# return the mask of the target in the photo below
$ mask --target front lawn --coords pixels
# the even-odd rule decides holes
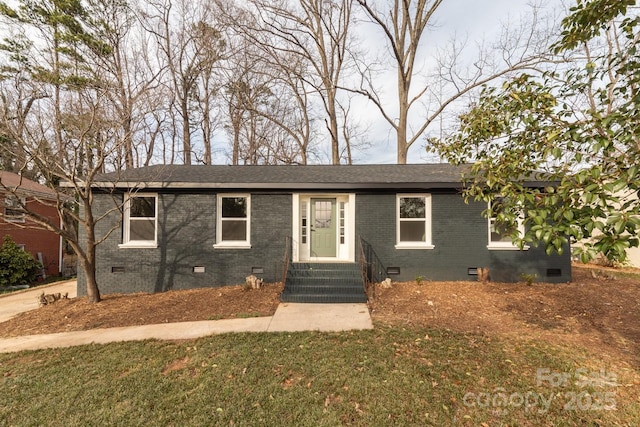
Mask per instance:
[[[275,425],[280,426],[393,425],[529,425],[534,426],[577,425],[640,425],[637,373],[624,365],[612,366],[578,349],[556,347],[546,342],[456,332],[420,327],[391,327],[376,325],[376,330],[338,333],[277,333],[227,334],[194,341],[174,343],[161,342],[123,343],[0,355],[1,396],[0,424],[64,426],[147,425],[183,426],[208,425]]]

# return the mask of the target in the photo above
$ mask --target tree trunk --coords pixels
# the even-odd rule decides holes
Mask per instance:
[[[81,261],[85,275],[87,296],[90,303],[97,303],[101,301],[101,295],[97,284],[95,268],[95,264],[89,265],[86,260]]]
[[[328,91],[327,96],[328,105],[327,112],[329,116],[328,130],[329,130],[331,139],[332,163],[334,165],[340,165],[340,160],[339,142],[338,133],[339,131],[338,126],[337,115],[335,105],[335,93],[331,91]]]
[[[407,159],[408,146],[407,141],[407,132],[409,108],[408,93],[410,85],[410,81],[404,74],[404,70],[398,67],[398,100],[399,114],[396,130],[397,139],[396,143],[397,147],[397,164],[407,164]]]
[[[232,159],[232,165],[239,165],[239,156],[240,134],[240,125],[239,120],[233,119],[232,120],[233,136]]]
[[[209,89],[208,85],[205,85],[205,91],[206,95],[203,111],[203,121],[202,126],[203,134],[204,154],[203,163],[207,165],[212,165],[211,128],[211,116],[210,108]]]
[[[190,129],[190,125],[188,104],[187,97],[188,95],[185,93],[180,101],[182,113],[182,127],[183,143],[183,147],[184,165],[191,165],[191,152]]]
[[[84,253],[78,245],[77,254],[85,275],[87,296],[91,303],[97,303],[101,301],[101,297],[96,278],[96,248],[95,225],[92,208],[89,198],[84,199],[85,219],[86,221],[84,225],[86,236],[85,240],[86,250]]]

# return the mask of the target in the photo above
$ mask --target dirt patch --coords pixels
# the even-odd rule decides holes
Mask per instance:
[[[243,286],[231,286],[216,288],[207,288],[151,294],[140,293],[134,294],[118,294],[106,295],[100,303],[96,304],[89,303],[86,298],[63,299],[35,310],[26,312],[0,324],[0,337],[6,337],[127,326],[245,317],[271,316],[278,306],[282,284],[267,284],[257,290],[248,290]]]
[[[552,342],[580,346],[595,353],[637,368],[640,364],[640,270],[613,271],[601,268],[574,267],[572,283],[562,284],[534,283],[530,286],[524,283],[513,284],[469,282],[423,282],[419,285],[414,282],[394,283],[391,289],[376,288],[376,298],[369,303],[374,321],[396,326],[415,325],[514,337],[538,338]],[[20,315],[0,325],[0,337],[147,324],[272,315],[277,307],[282,284],[268,284],[259,290],[245,290],[243,286],[175,291],[156,294],[129,294],[107,295],[100,304],[90,304],[83,298],[65,300]]]
[[[573,282],[560,284],[536,283],[529,285],[522,283],[438,282],[423,282],[420,286],[413,282],[395,283],[391,289],[378,288],[376,297],[371,305],[373,318],[388,324],[425,325],[465,332],[474,332],[521,337],[537,337],[551,342],[579,345],[599,354],[640,366],[640,272],[632,270],[615,271],[598,268],[573,267]]]

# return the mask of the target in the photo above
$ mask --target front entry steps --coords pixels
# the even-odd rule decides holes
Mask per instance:
[[[356,263],[290,263],[285,285],[281,298],[281,302],[312,303],[363,303],[367,301],[360,269]]]

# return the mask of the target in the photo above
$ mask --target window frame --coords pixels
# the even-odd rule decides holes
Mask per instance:
[[[395,249],[434,249],[432,242],[432,195],[429,193],[402,193],[396,195],[396,242]],[[401,206],[401,200],[404,198],[424,198],[425,202],[425,218],[401,218],[401,214],[400,210]],[[419,222],[422,221],[425,223],[425,232],[424,241],[413,241],[401,242],[401,222]]]
[[[490,250],[520,250],[520,247],[513,243],[514,242],[510,239],[507,241],[492,241],[492,228],[495,221],[495,216],[488,216],[487,219],[488,244],[487,247]],[[517,228],[518,232],[522,237],[525,233],[524,218],[524,212],[522,212],[517,221]],[[492,201],[488,201],[488,210],[491,211]],[[526,245],[523,248],[523,250],[528,250],[530,246]],[[497,199],[504,199],[498,196]]]
[[[158,220],[158,193],[147,193],[137,192],[135,193],[126,193],[123,208],[123,243],[118,247],[127,248],[157,248]],[[138,198],[149,198],[154,197],[154,215],[153,219],[154,223],[154,240],[131,240],[130,232],[131,228],[131,219],[130,215],[131,205],[131,200]],[[153,217],[135,217],[138,218],[143,218],[148,220]]]
[[[240,249],[247,249],[251,248],[251,194],[247,193],[218,193],[216,199],[216,242],[213,248]],[[223,198],[246,198],[246,216],[244,219],[246,223],[246,240],[222,240],[222,224],[224,220],[222,214]],[[229,220],[238,220],[241,218],[231,216]]]
[[[5,221],[11,223],[26,223],[26,214],[24,210],[20,205],[26,205],[26,197],[13,194],[6,194],[4,197],[3,216],[2,216]],[[7,209],[19,211],[18,215],[7,215]],[[13,203],[17,203],[18,207],[16,208],[9,206],[9,204],[13,205]],[[17,202],[12,202],[14,200]]]

